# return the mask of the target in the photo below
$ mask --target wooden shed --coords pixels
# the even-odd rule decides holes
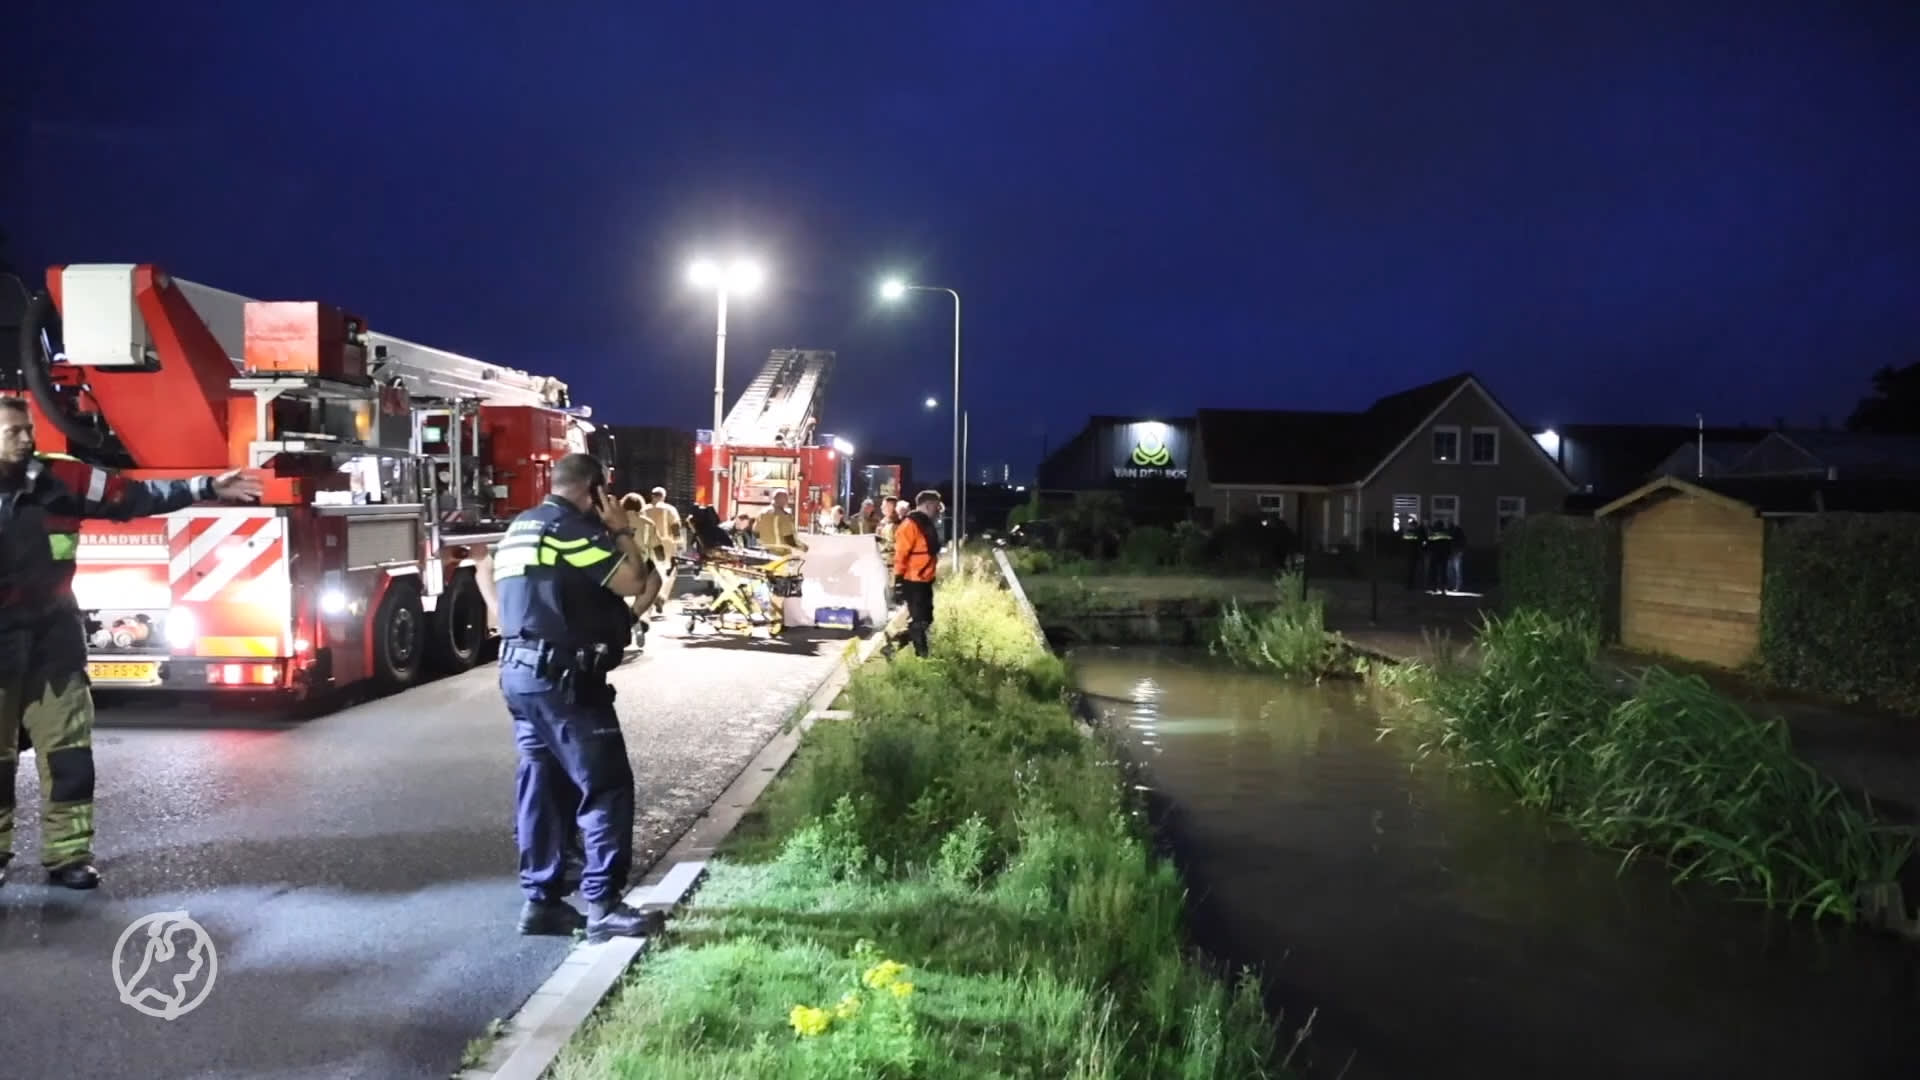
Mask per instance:
[[[1597,510],[1596,517],[1620,520],[1620,637],[1625,647],[1733,668],[1750,661],[1759,645],[1766,523],[1759,505],[1673,477],[1661,477]]]

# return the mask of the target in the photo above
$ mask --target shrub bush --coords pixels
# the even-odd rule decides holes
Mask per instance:
[[[1762,600],[1760,664],[1769,681],[1850,701],[1870,701],[1909,711],[1920,710],[1920,514],[1868,514],[1828,513],[1775,525],[1768,534]]]
[[[1558,619],[1579,621],[1591,626],[1604,642],[1618,640],[1619,588],[1619,528],[1612,520],[1540,513],[1513,523],[1500,542],[1499,577],[1503,605],[1508,612],[1531,610]]]
[[[1175,562],[1178,552],[1173,535],[1164,528],[1149,525],[1133,527],[1123,538],[1120,547],[1120,562],[1130,569],[1143,570],[1152,570],[1170,566]]]

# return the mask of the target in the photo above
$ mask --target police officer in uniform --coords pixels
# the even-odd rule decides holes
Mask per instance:
[[[588,454],[570,454],[553,465],[549,497],[512,521],[502,542],[481,562],[480,581],[497,605],[500,634],[500,687],[513,718],[519,757],[516,786],[520,881],[526,900],[520,919],[521,933],[565,935],[585,927],[589,941],[646,933],[650,920],[621,901],[633,860],[634,780],[607,675],[621,662],[630,632],[629,597],[643,611],[660,589],[660,576],[638,546],[628,515],[607,491],[601,464]],[[585,845],[579,888],[590,909],[585,916],[567,902],[566,848],[576,823]]]

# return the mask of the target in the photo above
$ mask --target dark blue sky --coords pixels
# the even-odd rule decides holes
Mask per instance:
[[[0,213],[17,261],[155,261],[186,277],[255,296],[331,299],[396,335],[560,376],[606,420],[705,427],[711,415],[712,304],[682,283],[692,253],[751,250],[770,266],[770,291],[733,308],[729,399],[773,346],[839,349],[826,424],[869,448],[912,452],[924,480],[946,474],[946,424],[919,404],[948,385],[949,307],[930,295],[897,312],[875,302],[874,283],[895,268],[962,290],[974,458],[1027,464],[1094,412],[1182,413],[1201,406],[1359,407],[1378,394],[1470,367],[1527,420],[1842,420],[1877,366],[1920,359],[1920,5],[1905,2],[1593,3],[977,0],[971,3],[490,3],[169,4],[30,0],[26,46],[11,47],[7,163]]]

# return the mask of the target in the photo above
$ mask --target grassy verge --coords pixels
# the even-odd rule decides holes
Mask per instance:
[[[1551,813],[1604,847],[1664,858],[1678,880],[1707,879],[1772,907],[1853,921],[1872,908],[1910,853],[1912,843],[1891,833],[1794,753],[1783,726],[1747,712],[1698,678],[1651,667],[1627,695],[1609,688],[1596,663],[1600,637],[1590,626],[1529,610],[1490,620],[1478,637],[1480,662],[1406,663],[1378,675],[1402,699],[1401,722],[1422,740],[1422,750],[1445,749],[1461,767],[1486,775],[1528,805]]]
[[[1184,892],[1173,866],[1154,855],[1118,764],[1097,738],[1083,737],[1065,700],[1066,669],[1032,640],[1009,595],[983,575],[970,574],[940,589],[933,657],[872,664],[856,674],[843,699],[853,718],[813,727],[789,770],[765,796],[759,836],[722,858],[659,952],[649,955],[558,1064],[556,1077],[1253,1077],[1282,1075],[1285,1064],[1253,978],[1224,981],[1187,952],[1180,935]]]

